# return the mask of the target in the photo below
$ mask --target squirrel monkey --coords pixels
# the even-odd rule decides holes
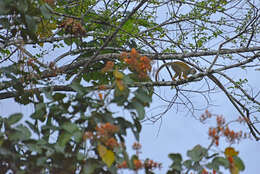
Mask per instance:
[[[174,62],[169,62],[164,64],[160,66],[158,70],[156,71],[155,78],[157,82],[158,80],[158,75],[160,70],[166,66],[172,66],[170,67],[174,70],[175,74],[173,78],[171,79],[175,80],[176,76],[177,78],[178,76],[180,81],[182,74],[184,79],[187,79],[187,75],[191,74],[195,74],[196,72],[197,71],[193,68],[189,67],[186,63],[178,61]]]

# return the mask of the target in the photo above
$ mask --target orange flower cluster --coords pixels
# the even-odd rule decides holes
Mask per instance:
[[[233,158],[234,157],[230,156],[228,158],[229,163],[232,164],[234,163]]]
[[[142,168],[143,166],[143,165],[142,161],[138,159],[134,159],[133,162],[135,171],[136,170],[138,170]]]
[[[134,150],[138,150],[141,149],[141,144],[139,142],[135,142],[132,146],[132,147]]]
[[[105,144],[106,146],[111,148],[112,150],[114,147],[118,147],[119,145],[115,138],[111,137],[105,142]]]
[[[66,33],[68,33],[78,35],[84,35],[86,31],[85,30],[83,26],[82,26],[80,22],[72,18],[68,18],[62,22],[59,26],[59,28],[64,28]]]
[[[244,132],[244,137],[243,137],[243,133],[242,131],[236,132],[232,130],[228,130],[230,129],[227,127],[222,131],[224,135],[228,140],[230,142],[235,142],[237,140],[238,142],[241,138],[247,138],[247,134],[245,133]]]
[[[209,133],[208,133],[210,137],[214,140],[216,146],[220,145],[219,144],[219,133],[216,128],[211,128],[210,126],[209,131]]]
[[[202,174],[209,174],[207,170],[204,168],[203,169],[201,173]]]
[[[212,173],[207,171],[205,168],[204,168],[201,173],[202,174],[216,174],[216,171],[214,170],[213,169]]]
[[[102,93],[98,93],[99,99],[102,100],[103,100],[103,96]]]
[[[199,119],[200,119],[201,122],[203,122],[207,119],[212,117],[212,115],[207,109],[204,114],[201,115]]]
[[[152,160],[148,159],[147,159],[143,162],[137,158],[139,158],[139,151],[141,148],[141,144],[139,142],[135,142],[132,146],[133,149],[136,150],[136,155],[137,159],[135,159],[131,162],[133,162],[133,168],[134,170],[138,170],[144,168],[147,170],[152,170],[156,168],[161,168],[161,163],[158,163]],[[117,165],[118,168],[121,169],[125,169],[130,167],[128,166],[126,161],[121,162],[123,163]]]
[[[219,140],[220,136],[224,136],[230,143],[235,143],[233,142],[238,141],[242,138],[246,138],[248,137],[246,133],[242,134],[244,133],[242,131],[236,132],[234,130],[230,130],[226,124],[225,126],[225,118],[224,120],[223,116],[217,116],[216,121],[217,123],[217,127],[212,128],[212,127],[209,128],[209,132],[208,133],[210,137],[214,140],[216,146],[220,145],[219,144]]]
[[[162,165],[161,163],[153,162],[155,161],[149,159],[145,161],[144,166],[146,169],[150,169],[159,168],[160,169]]]
[[[100,90],[106,90],[107,88],[107,86],[103,85],[99,85],[98,88]]]
[[[135,170],[139,170],[139,169],[143,168],[144,165],[141,160],[137,159],[134,159],[133,162],[134,168]],[[120,168],[118,169],[128,168],[127,162],[125,161],[124,161],[116,167]]]
[[[86,131],[83,135],[83,139],[84,141],[88,139],[93,139],[93,135],[94,136],[92,132]]]
[[[112,149],[115,147],[118,147],[119,145],[116,139],[113,137],[114,133],[118,132],[118,127],[110,123],[104,123],[106,124],[101,124],[95,128],[96,130],[96,136],[98,140],[108,147]]]
[[[124,61],[126,63],[130,66],[130,70],[134,72],[138,73],[139,78],[141,78],[143,79],[148,77],[147,73],[151,71],[151,61],[148,57],[144,56],[141,57],[139,53],[137,52],[135,48],[132,48],[131,52],[129,53],[123,52],[121,55],[121,57]]]
[[[86,131],[83,135],[83,137],[82,137],[84,141],[88,139],[91,140],[95,139],[93,140],[100,142],[106,146],[112,149],[119,146],[119,144],[115,138],[113,137],[115,133],[119,131],[119,128],[116,126],[110,123],[103,123],[105,124],[100,124],[98,127],[97,125],[94,132]]]
[[[217,124],[218,129],[219,128],[223,127],[225,123],[225,118],[224,120],[223,116],[217,116],[216,118]]]
[[[105,67],[101,69],[101,72],[104,73],[112,70],[114,66],[114,62],[112,61],[108,61],[105,66]]]
[[[98,135],[101,136],[108,136],[110,133],[110,135],[115,133],[118,132],[119,128],[116,126],[108,122],[108,123],[101,124],[95,128],[97,132]]]
[[[122,163],[117,165],[118,168],[120,169],[124,168],[128,168],[127,163],[128,162],[124,161]]]
[[[227,158],[229,162],[229,165],[230,171],[232,171],[232,168],[234,170],[236,168],[234,160],[232,156],[231,156],[227,157]],[[232,173],[233,172],[231,172],[231,173]]]

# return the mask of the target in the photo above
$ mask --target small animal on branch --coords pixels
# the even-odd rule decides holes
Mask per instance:
[[[171,66],[171,67],[175,73],[175,74],[172,78],[175,82],[175,78],[178,77],[178,80],[185,79],[187,79],[189,74],[193,74],[192,75],[196,73],[196,70],[193,68],[189,66],[185,63],[180,61],[174,61],[176,62],[171,62],[165,63],[159,67],[160,68],[156,71],[155,78],[157,82],[158,80],[158,76],[161,69],[167,66]],[[182,77],[183,75],[183,79]]]

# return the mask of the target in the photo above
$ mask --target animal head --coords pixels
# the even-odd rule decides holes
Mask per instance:
[[[193,68],[191,68],[189,72],[189,74],[196,74],[196,70]]]

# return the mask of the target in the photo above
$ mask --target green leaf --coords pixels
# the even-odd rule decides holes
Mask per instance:
[[[39,157],[38,159],[37,157],[36,165],[39,166],[44,166],[42,165],[46,164],[47,157]]]
[[[65,44],[69,45],[73,45],[71,44],[73,43],[71,38],[67,38],[63,40]]]
[[[72,135],[70,134],[72,133],[65,132],[65,131],[61,133],[58,138],[58,143],[60,147],[64,147],[66,144],[70,139]]]
[[[69,132],[69,133],[73,133],[74,131],[78,130],[78,128],[77,124],[75,124],[70,122],[66,122],[64,123],[63,123],[61,127],[65,130]]]
[[[80,141],[81,143],[82,137],[82,132],[78,130],[79,131],[74,132],[73,135],[75,142],[79,143]]]
[[[35,33],[37,29],[37,27],[36,20],[32,17],[28,15],[25,15],[25,20],[28,28],[31,32]]]
[[[4,119],[0,116],[0,131],[2,128]]]
[[[39,129],[38,131],[37,125],[33,124],[27,120],[25,121],[30,128],[32,130],[34,131],[32,132],[39,134]]]
[[[199,145],[196,145],[193,149],[188,151],[187,154],[187,156],[191,157],[191,161],[192,160],[196,162],[200,161],[201,159],[207,155],[207,150]]]
[[[81,152],[78,152],[76,156],[77,160],[81,161],[85,159],[86,157],[86,155]]]
[[[190,160],[185,160],[183,163],[184,166],[189,169],[190,168],[192,167],[192,161]]]
[[[18,125],[15,129],[14,132],[10,133],[9,136],[10,140],[15,140],[13,141],[19,140],[23,140],[21,141],[29,139],[31,135],[31,133],[28,128],[22,125]]]
[[[88,159],[87,159],[85,164],[83,168],[83,174],[95,174],[94,171],[95,173],[95,168],[96,170],[99,166],[99,161],[96,159],[90,158]]]
[[[24,1],[20,0],[15,2],[17,3],[15,5],[17,9],[20,13],[26,13],[28,11],[29,7],[28,1],[26,1],[22,0]]]
[[[136,110],[138,114],[138,118],[139,120],[143,120],[145,116],[145,110],[143,105],[137,101],[133,101],[132,104],[133,106]]]
[[[217,169],[219,167],[217,166],[222,166],[227,169],[229,166],[229,162],[226,158],[222,157],[215,157],[212,161],[213,167],[217,167],[213,169]]]
[[[20,125],[16,127],[17,130],[21,132],[22,136],[21,138],[24,140],[29,139],[31,137],[31,133],[29,129],[23,125]]]
[[[167,156],[174,161],[181,162],[182,161],[182,157],[180,153],[172,153]]]
[[[148,95],[147,91],[142,88],[137,88],[139,89],[134,92],[135,93],[135,97],[143,103],[150,103],[152,100],[151,96]]]
[[[49,151],[48,155],[49,154],[53,154],[58,152],[59,153],[64,153],[65,146],[61,146],[59,143],[59,142],[55,144],[54,147],[55,151]]]
[[[138,133],[140,133],[141,132],[142,126],[139,120],[138,119],[134,119],[134,124],[136,128]]]
[[[117,119],[116,117],[117,126],[119,126],[119,133],[123,135],[126,135],[127,133],[127,128],[130,128],[132,125],[132,123],[126,120],[122,117],[118,117]]]
[[[42,150],[41,146],[37,145],[39,144],[33,143],[35,144],[31,143],[26,146],[28,147],[30,151],[38,153],[42,153],[42,152],[43,148]]]
[[[50,100],[54,100],[53,99],[52,91],[49,89],[43,89],[43,93],[44,93],[46,98]]]
[[[86,93],[86,88],[85,88],[78,82],[74,82],[76,81],[73,82],[69,85],[73,90],[77,92],[81,95],[84,95],[85,91]]]
[[[174,169],[178,171],[181,171],[182,170],[182,166],[181,161],[182,163],[182,158],[181,154],[177,153],[172,153],[167,156],[173,160],[173,162],[170,167],[170,168]]]
[[[245,167],[243,161],[241,160],[242,159],[237,156],[233,156],[233,159],[235,163],[235,165],[240,171],[244,171],[245,169]]]
[[[66,94],[59,93],[55,93],[53,96],[54,100],[59,101],[57,100],[61,100],[66,97]]]
[[[31,116],[31,118],[36,119],[38,119],[43,122],[44,121],[46,117],[45,118],[46,114],[46,105],[43,103],[39,103],[35,105],[35,111]]]
[[[7,9],[9,8],[5,6],[7,5],[6,2],[2,1],[0,1],[0,15],[7,15],[10,9]]]
[[[10,115],[7,119],[7,124],[10,125],[14,124],[21,120],[23,116],[21,113],[17,113]]]
[[[114,94],[114,100],[113,98],[112,102],[117,103],[118,106],[120,106],[124,105],[127,100],[128,102],[128,98],[130,90],[127,88],[124,89],[124,91],[121,91],[117,88],[116,87]]]
[[[44,5],[40,6],[40,10],[42,14],[44,17],[44,18],[49,19],[51,18],[51,15],[50,11],[51,7],[46,4],[42,4]]]
[[[130,77],[132,76],[128,74],[126,75],[125,75],[123,79],[125,85],[126,83],[126,85],[129,84],[133,84],[134,82],[134,80]]]

